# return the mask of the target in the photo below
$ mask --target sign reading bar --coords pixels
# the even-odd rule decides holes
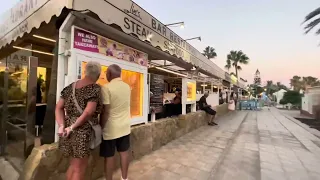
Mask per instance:
[[[128,34],[134,34],[138,36],[140,40],[144,41],[148,41],[155,47],[160,47],[164,51],[168,51],[171,55],[175,55],[183,60],[209,72],[220,78],[224,78],[224,71],[215,64],[205,57],[197,50],[183,39],[163,24],[156,19],[134,2],[130,0],[109,0],[101,1],[95,0],[94,3],[91,1],[75,0],[73,9],[78,10],[84,10],[89,9],[99,15],[100,19],[104,22],[108,24],[116,24],[121,27],[124,32]],[[105,13],[107,9],[108,13]]]
[[[118,59],[127,61],[138,64],[143,66],[147,66],[148,64],[148,58],[147,54],[124,45],[110,39],[95,34],[88,31],[83,30],[75,28],[74,37],[74,48],[79,49],[85,51],[103,54],[107,56],[113,57]]]

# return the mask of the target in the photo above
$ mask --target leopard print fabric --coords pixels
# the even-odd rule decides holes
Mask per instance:
[[[65,138],[60,137],[59,144],[59,148],[62,152],[65,157],[82,158],[87,157],[90,153],[90,148],[89,144],[94,132],[93,131],[89,122],[85,122],[82,126],[76,129],[71,133],[69,137]],[[102,110],[101,93],[101,87],[96,84],[92,84],[79,88],[75,90],[75,96],[78,102],[79,106],[84,110],[88,102],[97,102],[97,106],[96,111],[92,116],[91,121],[95,124],[99,124],[98,117]],[[66,113],[65,120],[65,127],[68,127],[74,123],[81,114],[77,109],[74,103],[72,96],[73,91],[72,84],[68,85],[70,86],[65,87],[61,93],[61,98],[63,98],[65,102],[65,109]]]

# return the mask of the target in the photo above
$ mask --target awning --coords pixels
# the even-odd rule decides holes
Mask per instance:
[[[150,42],[152,46],[157,47],[166,52],[198,67],[213,75],[217,78],[225,79],[225,72],[215,64],[205,57],[196,49],[183,39],[131,0],[47,0],[23,0],[5,14],[3,15],[2,19],[6,19],[0,28],[0,48],[1,48],[27,33],[30,33],[33,28],[39,28],[42,22],[48,23],[53,16],[59,16],[63,8],[74,9],[72,10],[81,11],[88,10],[95,13],[105,23],[109,25],[114,24],[120,27],[126,34],[133,34],[138,37],[141,41],[146,41]]]
[[[43,22],[48,23],[53,16],[58,16],[61,14],[63,7],[70,7],[68,4],[70,0],[23,0],[18,2],[15,6],[8,11],[3,14],[1,18],[2,22],[0,28],[0,49],[14,41],[18,38],[23,36],[26,33],[30,33],[34,29],[38,29]]]

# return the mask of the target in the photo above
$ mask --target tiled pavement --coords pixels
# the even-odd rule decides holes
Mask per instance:
[[[271,108],[260,111],[243,111],[232,113],[218,119],[219,126],[215,127],[203,127],[167,144],[167,145],[137,161],[132,162],[129,169],[129,180],[136,180],[212,180],[228,180],[232,179],[245,180],[320,180],[320,140],[306,129],[301,127],[284,116],[276,109]],[[115,179],[120,178],[120,171],[115,172]]]

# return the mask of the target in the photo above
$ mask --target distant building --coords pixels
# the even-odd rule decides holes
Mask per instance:
[[[274,97],[276,98],[277,108],[284,108],[284,106],[282,105],[280,105],[280,101],[283,97],[285,92],[286,94],[287,91],[283,89],[280,89],[280,90],[274,93],[273,94]]]
[[[315,117],[320,115],[316,113],[320,113],[320,86],[316,87],[311,87],[306,89],[304,93],[304,97],[302,97],[301,113],[305,115],[306,115],[310,116]]]

